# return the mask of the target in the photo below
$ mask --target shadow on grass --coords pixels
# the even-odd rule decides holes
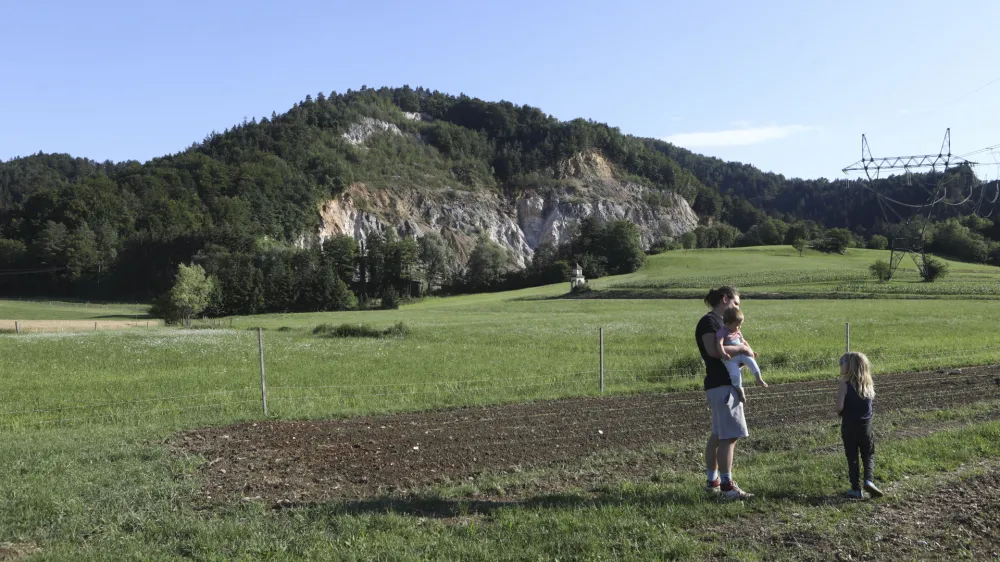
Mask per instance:
[[[704,291],[666,291],[651,289],[613,289],[609,290],[593,290],[589,292],[577,294],[569,293],[553,296],[529,296],[510,299],[514,301],[596,300],[674,300],[703,299],[708,289]],[[741,291],[741,295],[744,299],[767,300],[871,300],[876,299],[899,300],[960,300],[968,298],[960,295],[917,295],[862,293],[840,293],[836,292],[816,293],[793,293]],[[985,295],[975,297],[992,300],[1000,300],[1000,296]]]
[[[140,314],[131,314],[127,315],[121,314],[115,314],[95,316],[83,320],[98,320],[121,321],[152,320],[157,320],[160,318],[152,316],[147,313],[142,313]]]
[[[323,518],[346,515],[393,514],[440,519],[448,519],[473,516],[491,516],[497,511],[511,508],[532,509],[597,509],[605,507],[634,506],[691,506],[707,504],[725,505],[733,501],[698,489],[692,492],[663,491],[643,493],[625,493],[603,492],[591,495],[584,492],[547,494],[519,500],[472,498],[443,498],[431,496],[394,497],[381,497],[348,501],[336,501],[321,503],[297,503],[284,501],[274,505],[273,510],[302,509],[307,517]],[[780,501],[809,507],[854,504],[860,501],[840,495],[805,494],[789,490],[785,492],[769,493],[764,497],[741,500],[744,504],[749,506],[756,502]]]

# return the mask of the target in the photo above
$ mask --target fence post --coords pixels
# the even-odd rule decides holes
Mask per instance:
[[[845,352],[850,352],[850,325],[848,321],[845,326],[845,337],[846,341],[845,346],[846,344]]]
[[[262,328],[258,327],[258,339],[260,363],[261,386],[262,398],[263,413],[266,418],[267,415],[267,405],[266,386],[265,377],[264,354],[262,339]]]
[[[19,331],[19,322],[15,320],[15,324],[14,322],[15,328],[15,333],[17,334],[21,333]]]
[[[603,331],[603,327],[599,328],[600,362],[600,392],[603,393],[604,391],[604,358]]]

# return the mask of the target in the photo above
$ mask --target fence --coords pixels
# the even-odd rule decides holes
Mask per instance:
[[[598,395],[699,388],[704,371],[700,364],[629,369],[607,368],[608,353],[604,328],[599,329],[594,340],[592,369],[544,373],[525,373],[517,377],[497,378],[484,373],[415,382],[386,382],[355,384],[289,384],[287,380],[268,380],[269,365],[283,361],[282,357],[269,357],[264,330],[258,329],[251,331],[215,330],[236,336],[236,342],[245,348],[246,356],[236,368],[239,377],[233,381],[238,388],[221,388],[205,392],[166,394],[149,398],[117,399],[112,395],[106,400],[67,405],[28,407],[5,406],[0,401],[0,430],[28,427],[52,427],[94,424],[125,424],[172,417],[180,423],[266,419],[271,416],[284,418],[338,416],[375,411],[397,411],[548,398]],[[792,373],[835,372],[839,354],[800,360],[762,357],[761,365],[767,372]],[[936,352],[898,354],[875,352],[873,359],[905,358],[915,364],[932,365],[936,368],[969,365],[970,350],[956,350],[948,355]],[[1000,347],[979,347],[974,350],[982,357],[984,353],[993,361],[1000,361]],[[814,393],[818,391],[784,390],[778,385],[768,391],[768,396],[795,396],[797,392]],[[850,328],[846,325],[844,348],[850,350]],[[700,403],[702,397],[689,399]],[[253,344],[245,336],[252,336]]]
[[[76,332],[86,331],[117,330],[125,328],[150,328],[162,325],[162,321],[156,319],[152,320],[29,320],[0,320],[0,332],[12,332],[16,334],[27,333]]]

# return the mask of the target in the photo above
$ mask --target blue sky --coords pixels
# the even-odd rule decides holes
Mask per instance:
[[[839,178],[840,169],[860,158],[860,135],[866,132],[875,157],[937,152],[946,127],[951,127],[953,152],[957,155],[1000,143],[1000,44],[996,39],[1000,3],[993,0],[958,2],[813,2],[511,1],[494,3],[436,0],[397,2],[161,2],[121,1],[61,2],[0,0],[0,161],[37,152],[63,152],[99,160],[141,160],[180,151],[210,134],[248,118],[283,112],[308,94],[402,84],[536,106],[561,119],[589,118],[616,126],[626,133],[669,140],[698,152],[748,163],[789,176]],[[995,178],[999,166],[980,169]]]

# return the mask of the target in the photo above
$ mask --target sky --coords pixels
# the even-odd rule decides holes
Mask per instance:
[[[841,0],[837,2],[606,0],[477,2],[441,0],[395,2],[122,1],[94,0],[89,2],[0,0],[0,161],[36,153],[67,153],[100,161],[145,160],[179,151],[245,119],[282,113],[309,94],[370,87],[407,85],[538,107],[561,120],[584,117],[618,127],[625,133],[663,139],[703,154],[744,162],[791,177],[843,178],[842,168],[860,159],[860,138],[866,133],[874,157],[937,153],[946,128],[950,127],[954,155],[1000,144],[1000,43],[996,39],[1000,2],[983,0],[953,2]],[[988,177],[998,177],[999,164],[978,169]],[[1000,152],[978,156],[991,164]]]

